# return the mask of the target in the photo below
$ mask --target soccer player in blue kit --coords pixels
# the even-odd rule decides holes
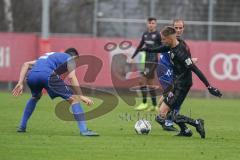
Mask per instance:
[[[25,108],[21,121],[20,125],[17,132],[26,132],[27,123],[35,108],[37,103],[40,99],[42,95],[42,90],[46,89],[50,97],[53,99],[56,97],[60,97],[66,100],[71,104],[72,110],[74,117],[78,124],[79,129],[82,136],[98,136],[98,134],[88,129],[85,120],[84,112],[79,102],[82,101],[88,105],[92,105],[93,101],[87,97],[83,96],[75,73],[76,60],[79,58],[77,50],[74,48],[69,48],[63,53],[58,52],[54,52],[46,53],[45,55],[34,61],[25,62],[21,68],[19,80],[12,92],[13,96],[18,96],[22,94],[23,90],[23,85],[25,77],[32,94],[32,97],[28,101]],[[73,87],[70,88],[60,77],[63,73],[68,74],[67,77]]]

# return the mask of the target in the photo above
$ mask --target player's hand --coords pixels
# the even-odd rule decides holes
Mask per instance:
[[[209,93],[215,96],[220,97],[222,96],[222,92],[221,94],[220,90],[218,90],[218,89],[211,86],[209,86],[208,89]]]
[[[89,98],[84,96],[80,96],[81,101],[82,101],[88,105],[89,105],[89,106],[94,104],[94,102]]]
[[[194,64],[196,64],[198,62],[198,58],[193,58],[191,59]]]
[[[19,84],[19,82],[12,91],[12,95],[14,96],[18,96],[22,94],[23,90],[23,84]]]

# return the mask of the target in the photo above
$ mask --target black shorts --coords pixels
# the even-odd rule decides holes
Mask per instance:
[[[189,91],[191,87],[192,86],[177,86],[179,85],[175,86],[174,87],[172,91],[173,94],[168,94],[164,95],[164,102],[169,106],[171,110],[179,110]]]
[[[145,67],[145,68],[143,72],[142,71],[142,75],[148,79],[154,79],[155,77],[155,73],[157,66],[157,62],[147,62],[146,60]]]

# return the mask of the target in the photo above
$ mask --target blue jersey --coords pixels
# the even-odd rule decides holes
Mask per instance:
[[[31,71],[40,72],[44,72],[48,74],[49,75],[53,73],[53,71],[55,71],[61,66],[68,63],[66,62],[72,57],[69,54],[56,52],[49,52],[51,53],[46,53],[46,54],[40,57],[39,58],[34,65],[31,70]],[[66,64],[65,69],[67,72],[67,66]]]
[[[67,66],[68,62],[71,58],[71,56],[65,53],[53,52],[49,52],[51,53],[47,53],[39,58],[29,72],[27,78],[27,83],[32,92],[32,96],[37,98],[41,96],[42,90],[44,88],[46,89],[48,93],[51,98],[60,97],[64,99],[68,99],[72,96],[73,92],[69,86],[60,78],[59,73],[63,73],[69,70]],[[53,72],[57,74],[52,74]]]
[[[158,79],[163,89],[163,91],[166,91],[169,87],[173,85],[173,79],[174,81],[173,72],[173,64],[171,62],[171,58],[169,53],[167,52],[160,54],[160,58],[158,63],[157,70]]]

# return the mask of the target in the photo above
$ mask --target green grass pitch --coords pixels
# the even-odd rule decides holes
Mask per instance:
[[[194,136],[190,138],[174,137],[175,133],[171,133],[164,131],[151,119],[152,129],[149,135],[145,136],[136,134],[133,128],[136,121],[136,113],[133,108],[121,101],[115,110],[99,118],[87,122],[89,128],[100,133],[101,137],[80,137],[77,126],[75,122],[66,122],[57,118],[54,112],[54,107],[60,99],[52,101],[46,95],[42,98],[37,107],[29,122],[27,133],[21,134],[16,132],[25,104],[30,95],[26,94],[17,98],[12,97],[9,93],[0,93],[1,104],[0,109],[0,160],[38,160],[43,159],[66,160],[78,159],[85,160],[116,160],[146,160],[150,159],[167,160],[179,160],[183,159],[194,160],[236,160],[240,159],[240,124],[240,100],[210,99],[197,99],[187,98],[183,105],[182,112],[195,118],[200,117],[205,119],[206,135],[206,139],[202,140],[193,127]],[[141,116],[149,115],[149,112],[142,112]],[[101,101],[94,98],[95,102],[95,106]],[[87,110],[87,106],[83,107]]]

